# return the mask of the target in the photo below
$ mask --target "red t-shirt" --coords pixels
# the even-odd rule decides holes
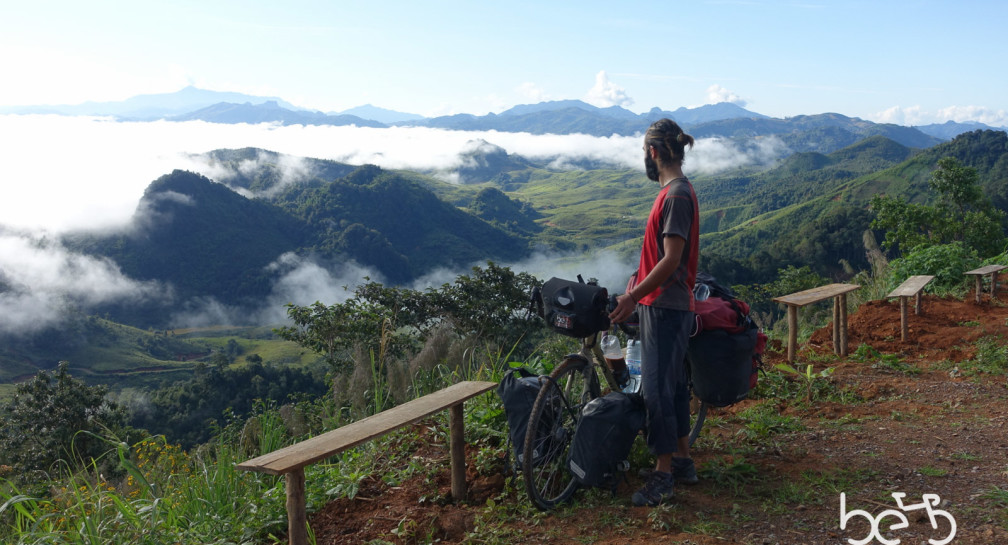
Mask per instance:
[[[653,205],[647,221],[636,280],[641,282],[664,256],[664,236],[679,236],[685,240],[683,252],[676,270],[659,288],[641,298],[639,303],[651,306],[694,311],[693,289],[697,271],[699,239],[699,209],[694,189],[686,177],[673,179],[666,187],[661,189]]]

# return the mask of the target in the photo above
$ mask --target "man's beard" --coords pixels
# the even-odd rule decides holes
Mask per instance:
[[[658,182],[659,180],[659,172],[657,162],[649,155],[645,155],[645,168],[647,177],[653,181]]]

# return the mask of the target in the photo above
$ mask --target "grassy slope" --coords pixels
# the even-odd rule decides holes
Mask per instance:
[[[295,343],[276,338],[269,328],[245,328],[223,327],[162,331],[147,331],[93,317],[87,319],[87,341],[69,349],[35,350],[6,347],[0,355],[0,399],[9,397],[15,392],[10,384],[26,380],[42,369],[52,369],[59,360],[70,361],[72,375],[90,383],[107,385],[113,388],[154,386],[162,382],[171,382],[189,377],[196,363],[209,360],[215,352],[226,352],[229,342],[233,340],[237,347],[234,364],[241,365],[253,354],[260,356],[263,362],[290,365],[298,367],[318,362],[319,357]]]

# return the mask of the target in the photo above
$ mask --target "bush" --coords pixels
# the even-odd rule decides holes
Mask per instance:
[[[33,379],[18,386],[16,395],[2,410],[3,425],[0,429],[0,464],[8,466],[22,479],[30,479],[35,471],[48,471],[62,459],[69,467],[78,468],[89,466],[107,450],[107,445],[96,437],[107,431],[122,432],[126,414],[119,406],[107,399],[107,388],[103,386],[90,387],[69,375],[69,363],[61,361],[54,373],[40,371]]]
[[[892,289],[911,275],[931,275],[935,277],[926,289],[930,292],[939,295],[960,295],[969,285],[963,273],[979,266],[981,261],[975,250],[968,248],[961,242],[953,242],[948,244],[919,247],[904,257],[894,260],[890,264],[890,283]]]

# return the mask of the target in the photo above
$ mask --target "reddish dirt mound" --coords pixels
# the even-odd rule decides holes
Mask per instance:
[[[309,519],[319,545],[378,543],[502,543],[506,542],[636,544],[652,543],[711,544],[839,544],[868,535],[868,523],[854,520],[843,532],[839,527],[839,493],[846,493],[848,508],[877,512],[895,507],[891,492],[904,492],[918,503],[926,492],[940,494],[943,509],[954,515],[959,527],[953,544],[1008,544],[1008,392],[1004,373],[959,373],[950,370],[974,356],[976,339],[987,336],[1008,339],[1008,307],[997,300],[977,303],[924,297],[922,315],[910,314],[910,341],[901,342],[899,308],[897,301],[869,301],[848,317],[850,352],[864,344],[909,364],[913,371],[900,371],[875,362],[833,358],[830,326],[816,332],[800,351],[799,360],[836,371],[828,379],[837,391],[849,393],[849,399],[748,399],[726,409],[713,410],[692,455],[701,469],[701,484],[678,488],[674,504],[654,509],[631,507],[628,496],[641,484],[634,467],[614,498],[600,491],[579,491],[571,504],[546,515],[537,515],[520,485],[507,486],[502,462],[488,474],[474,474],[476,452],[469,451],[469,501],[451,504],[447,446],[425,441],[415,457],[442,468],[430,482],[421,477],[391,488],[376,478],[365,481],[354,500],[336,499]],[[886,534],[905,543],[922,543],[948,535],[949,527],[934,530],[922,511],[907,516],[911,527]],[[785,422],[798,422],[793,428],[763,436],[752,432],[746,411],[768,407]],[[770,370],[784,359],[779,343],[773,343],[766,362]]]
[[[966,301],[930,296],[923,296],[920,315],[914,315],[912,301],[908,313],[908,341],[901,341],[901,325],[898,300],[880,301],[871,301],[861,305],[848,319],[848,345],[851,351],[864,342],[880,352],[933,361],[960,361],[973,357],[973,342],[987,336],[1008,337],[1008,306],[997,300],[991,301],[986,295],[979,304],[970,299]],[[815,349],[826,350],[832,347],[832,328],[824,328],[814,333],[808,344]]]

